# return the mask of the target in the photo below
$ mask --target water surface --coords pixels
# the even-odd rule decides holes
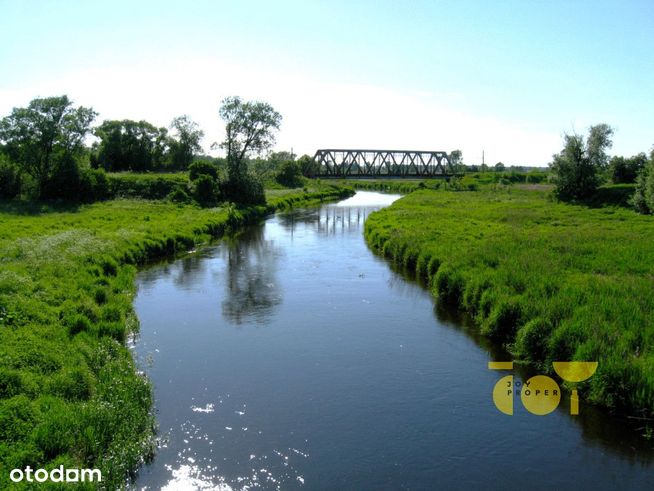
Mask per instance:
[[[529,414],[517,401],[513,417],[500,413],[492,403],[492,387],[506,372],[488,371],[487,362],[506,355],[482,340],[449,313],[440,311],[429,293],[370,252],[363,239],[363,222],[372,211],[390,203],[396,196],[362,192],[343,202],[276,215],[234,237],[180,259],[148,268],[139,274],[136,310],[142,326],[135,348],[139,362],[153,382],[161,444],[153,463],[140,470],[138,489],[394,489],[615,489],[654,489],[654,464],[651,447],[620,422],[582,405],[582,416],[570,417],[565,399],[558,410],[544,417]],[[516,378],[531,376],[516,370]]]

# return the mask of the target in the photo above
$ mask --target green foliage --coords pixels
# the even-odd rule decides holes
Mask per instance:
[[[20,195],[21,189],[21,179],[20,170],[17,165],[13,164],[9,160],[4,154],[0,153],[0,199],[12,199]]]
[[[188,184],[188,178],[184,173],[166,174],[158,174],[117,173],[108,175],[109,183],[109,193],[110,197],[153,199],[163,199],[176,190],[180,188],[184,189]]]
[[[306,177],[313,177],[317,174],[319,170],[319,166],[313,159],[313,158],[308,155],[302,155],[297,161],[300,167],[302,175]]]
[[[95,166],[103,168],[109,172],[128,171],[142,172],[152,170],[160,170],[165,167],[169,141],[166,128],[158,128],[146,121],[118,120],[107,120],[95,129],[95,134],[101,141],[96,145],[94,158],[92,162]]]
[[[174,169],[179,170],[185,170],[193,160],[194,155],[198,153],[202,150],[200,143],[204,135],[197,124],[191,120],[189,116],[185,115],[173,119],[170,127],[174,132],[173,137],[169,139],[170,166]]]
[[[614,131],[606,124],[600,124],[590,127],[589,134],[585,142],[582,136],[576,134],[564,136],[565,144],[563,150],[558,154],[554,155],[551,168],[555,176],[556,194],[559,199],[566,201],[587,199],[595,192],[600,182],[600,172],[606,168],[608,160],[606,149],[610,148],[612,144],[610,137]]]
[[[639,213],[646,214],[654,213],[654,150],[653,150],[649,161],[640,172],[636,181],[636,188],[632,199],[632,203],[634,207]]]
[[[265,204],[265,195],[261,181],[249,172],[247,158],[250,153],[258,154],[271,147],[274,142],[274,132],[280,128],[282,116],[267,103],[256,101],[243,101],[238,97],[229,97],[223,100],[219,111],[221,118],[226,122],[226,140],[220,145],[227,151],[227,163],[228,171],[227,180],[222,189],[224,195],[228,200],[244,204]]]
[[[654,221],[623,207],[607,206],[596,208],[548,201],[547,188],[518,187],[496,188],[485,186],[480,191],[457,193],[444,190],[419,189],[386,208],[369,216],[365,226],[365,238],[372,247],[401,264],[409,265],[429,281],[432,290],[442,301],[451,303],[472,313],[481,332],[505,344],[518,357],[551,367],[551,361],[599,360],[598,372],[589,382],[590,399],[599,404],[653,416],[654,401],[654,298],[651,294],[651,272],[654,268]],[[611,195],[616,188],[622,198],[630,185],[610,187]]]
[[[189,167],[189,179],[192,181],[196,179],[202,175],[206,175],[211,177],[216,180],[218,179],[219,175],[219,169],[217,165],[206,161],[199,160],[192,163]]]
[[[66,167],[71,160],[77,160],[84,149],[84,138],[90,130],[90,126],[97,114],[90,108],[81,107],[74,108],[71,102],[66,95],[58,97],[40,98],[32,100],[26,108],[14,108],[11,114],[0,121],[0,142],[5,143],[5,150],[12,161],[19,165],[22,170],[33,178],[36,184],[36,196],[40,197],[47,183],[52,177],[55,166]]]
[[[222,183],[220,187],[222,197],[227,201],[247,205],[262,205],[266,203],[266,199],[263,184],[259,179],[250,174],[236,178],[229,179]]]
[[[636,180],[638,175],[645,167],[648,161],[647,157],[645,153],[641,153],[630,158],[626,158],[619,156],[615,156],[610,160],[609,167],[609,177],[613,183],[619,184],[622,183],[634,183]]]
[[[217,180],[209,175],[201,174],[192,182],[192,194],[194,199],[203,207],[208,207],[215,206],[219,199],[220,192]]]
[[[276,181],[282,185],[291,188],[301,187],[303,183],[301,167],[299,163],[292,160],[287,160],[282,162],[279,170],[276,176]]]

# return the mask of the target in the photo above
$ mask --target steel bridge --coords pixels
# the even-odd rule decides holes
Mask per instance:
[[[451,162],[450,157],[446,152],[438,151],[377,150],[339,149],[318,149],[313,158],[315,165],[310,173],[312,177],[356,178],[373,177],[447,177],[455,174]]]

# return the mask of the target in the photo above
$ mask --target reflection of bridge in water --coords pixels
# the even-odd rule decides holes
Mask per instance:
[[[375,177],[448,177],[454,173],[450,157],[446,152],[438,151],[377,150],[339,149],[319,149],[314,156],[315,167],[311,170],[310,177],[358,178]]]
[[[311,210],[297,210],[293,212],[278,215],[279,223],[293,236],[296,228],[300,225],[309,226],[320,234],[329,236],[344,234],[356,230],[361,229],[366,219],[370,213],[377,211],[380,207],[376,206],[348,207],[340,207],[337,205],[326,205],[319,209]]]

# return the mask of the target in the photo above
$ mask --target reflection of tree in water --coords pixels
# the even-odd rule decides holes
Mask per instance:
[[[258,323],[264,323],[270,316],[274,308],[282,302],[282,295],[276,280],[276,267],[277,253],[272,242],[264,240],[264,227],[262,225],[248,228],[236,238],[227,240],[225,250],[227,269],[227,295],[222,305],[223,315],[232,322],[240,325],[251,317]]]

